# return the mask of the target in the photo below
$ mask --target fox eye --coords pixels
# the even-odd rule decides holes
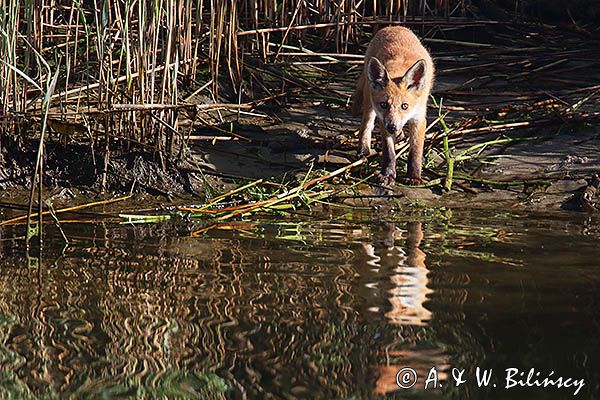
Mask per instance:
[[[385,110],[389,108],[389,103],[384,101],[382,102],[380,102],[379,105],[381,108]]]
[[[402,103],[401,106],[402,110],[407,110],[409,107],[410,106],[406,103]]]

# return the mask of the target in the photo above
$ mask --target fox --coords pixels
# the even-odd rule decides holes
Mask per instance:
[[[363,70],[358,80],[356,89],[352,99],[352,110],[355,115],[362,117],[359,133],[359,146],[357,154],[359,158],[370,156],[372,134],[376,121],[380,124],[382,137],[382,170],[375,180],[383,186],[388,186],[396,182],[396,159],[395,146],[396,136],[403,140],[407,135],[409,142],[409,149],[407,175],[402,181],[409,185],[419,185],[423,183],[421,176],[426,123],[427,105],[434,79],[434,63],[429,53],[415,34],[408,28],[397,26],[382,28],[373,37],[366,51]]]

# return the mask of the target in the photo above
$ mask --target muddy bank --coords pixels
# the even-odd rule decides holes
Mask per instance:
[[[160,154],[143,151],[128,151],[116,145],[107,155],[104,144],[100,143],[95,145],[75,143],[66,144],[50,141],[45,145],[43,159],[43,185],[46,190],[69,189],[76,190],[87,196],[94,196],[103,192],[114,194],[132,193],[143,193],[168,199],[184,194],[198,194],[203,192],[203,187],[210,178],[195,172],[196,166],[184,157],[165,157]],[[31,185],[32,174],[35,167],[38,142],[33,139],[18,141],[7,141],[0,152],[0,188],[4,197],[23,191]]]
[[[587,124],[563,125],[558,135],[555,127],[524,130],[514,133],[515,140],[500,146],[490,146],[479,153],[477,158],[457,165],[458,171],[451,191],[444,191],[441,184],[424,188],[407,187],[399,184],[384,190],[370,181],[357,187],[354,193],[344,193],[333,200],[358,206],[379,207],[384,204],[462,207],[510,208],[537,210],[582,210],[578,197],[595,174],[600,173],[600,126]],[[253,179],[267,178],[306,171],[309,165],[331,171],[344,166],[356,160],[356,138],[354,130],[359,124],[358,120],[346,114],[333,115],[323,108],[291,108],[284,113],[287,119],[293,122],[245,130],[250,142],[230,141],[213,144],[202,143],[198,145],[204,152],[200,160],[205,168],[233,175],[243,174]],[[433,152],[429,154],[429,167],[424,173],[426,181],[431,182],[445,175],[443,155]],[[469,148],[496,139],[497,133],[464,137],[452,150],[456,155]],[[378,153],[368,165],[354,169],[351,173],[357,180],[378,169],[380,147],[378,141],[373,144]],[[399,175],[405,166],[406,154],[401,154],[398,161]],[[433,139],[427,143],[431,149]]]
[[[208,128],[198,129],[190,142],[191,153],[187,160],[173,161],[153,157],[148,153],[112,153],[106,176],[107,193],[101,196],[103,156],[101,152],[91,152],[89,146],[51,143],[46,147],[45,158],[44,191],[56,205],[84,202],[129,193],[132,189],[137,194],[128,206],[188,204],[202,202],[209,196],[223,193],[249,181],[260,179],[277,181],[303,175],[310,168],[332,171],[356,160],[356,138],[354,130],[359,121],[345,113],[332,114],[326,107],[292,107],[279,113],[287,123],[255,124],[235,124],[235,132],[241,137],[234,140],[203,140],[215,132]],[[581,204],[580,198],[594,175],[600,173],[600,130],[598,125],[572,124],[563,127],[558,135],[552,128],[521,131],[514,141],[501,146],[490,146],[479,153],[477,158],[457,165],[457,172],[451,191],[443,190],[443,182],[424,188],[407,187],[399,184],[383,189],[369,180],[332,198],[332,202],[351,206],[401,209],[414,206],[437,207],[511,208],[543,211],[552,210],[591,211]],[[35,143],[31,141],[2,153],[1,200],[25,203],[34,165]],[[438,151],[427,154],[429,167],[424,172],[425,181],[432,182],[444,177],[444,157]],[[378,169],[380,146],[376,136],[374,147],[378,154],[372,156],[369,163],[350,171],[349,176],[355,180],[363,179]],[[494,134],[466,136],[452,149],[455,154],[495,138]],[[398,161],[399,177],[405,167],[406,154],[401,154]],[[338,189],[344,189],[344,180],[329,183]],[[593,207],[597,200],[595,192],[591,200]],[[434,147],[434,139],[430,139],[427,146]],[[249,196],[239,201],[253,201]]]

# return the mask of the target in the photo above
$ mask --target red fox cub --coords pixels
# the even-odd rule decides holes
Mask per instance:
[[[383,158],[382,169],[377,181],[385,186],[392,184],[396,177],[395,135],[403,138],[405,126],[409,140],[408,172],[404,182],[408,184],[422,184],[421,176],[423,151],[426,123],[426,110],[434,75],[434,66],[431,57],[414,33],[405,27],[387,27],[377,32],[370,43],[366,53],[363,73],[358,81],[356,91],[353,97],[353,112],[358,115],[362,113],[362,121],[359,133],[359,157],[369,156],[371,148],[371,137],[376,119],[381,124],[383,140]]]

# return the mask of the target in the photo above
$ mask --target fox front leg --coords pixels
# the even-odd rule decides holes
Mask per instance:
[[[423,183],[421,178],[422,166],[422,161],[425,135],[426,123],[425,116],[416,120],[412,120],[407,123],[407,127],[409,140],[409,151],[408,160],[407,175],[403,182],[410,185],[419,185]]]
[[[377,178],[378,183],[384,186],[391,186],[395,182],[396,176],[396,161],[395,144],[394,135],[389,133],[385,130],[382,130],[383,141],[382,158],[382,168],[381,172]]]
[[[374,128],[375,123],[376,115],[375,111],[370,108],[368,108],[363,112],[361,125],[359,133],[359,148],[357,154],[359,158],[366,157],[370,155],[371,148],[371,144],[372,132]]]

